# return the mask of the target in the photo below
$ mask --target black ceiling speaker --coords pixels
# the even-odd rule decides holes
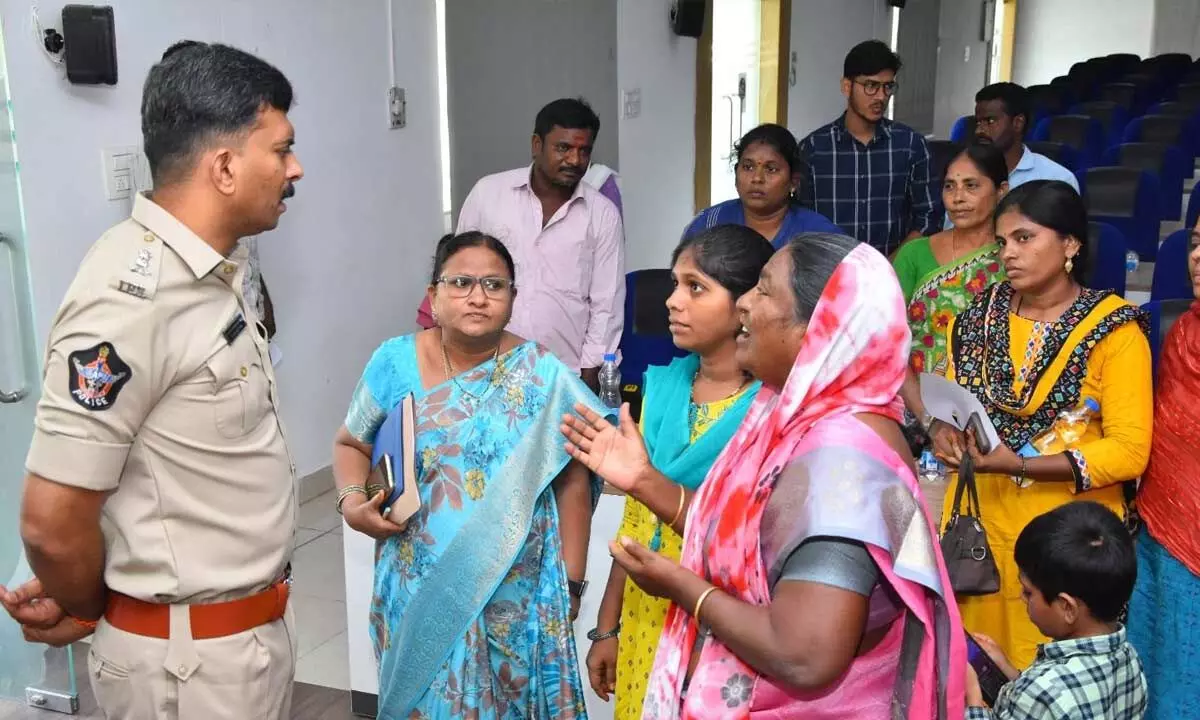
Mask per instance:
[[[699,38],[703,32],[707,0],[675,0],[670,9],[670,17],[672,29],[677,35],[688,37]]]

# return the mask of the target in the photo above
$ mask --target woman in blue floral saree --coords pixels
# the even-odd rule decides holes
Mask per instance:
[[[559,420],[578,401],[599,409],[600,403],[573,372],[541,347],[505,332],[514,293],[512,260],[500,242],[479,232],[445,237],[438,247],[430,295],[440,327],[385,342],[369,360],[335,444],[334,470],[346,523],[378,540],[370,625],[380,670],[379,718],[505,718],[586,718],[572,625],[584,577],[591,512],[598,489],[585,469],[569,460],[558,432]],[[423,507],[404,525],[393,524],[378,512],[383,493],[369,499],[364,488],[374,439],[387,414],[410,392],[416,402],[417,482]]]

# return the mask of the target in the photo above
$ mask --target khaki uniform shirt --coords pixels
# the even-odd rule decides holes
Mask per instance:
[[[247,251],[239,248],[227,260],[152,200],[137,196],[131,218],[108,231],[87,253],[54,321],[45,360],[43,389],[26,470],[57,483],[111,493],[104,505],[102,523],[107,548],[105,583],[110,589],[153,603],[198,603],[237,598],[262,589],[281,576],[290,560],[297,512],[293,466],[278,413],[277,388],[261,326],[242,293]]]

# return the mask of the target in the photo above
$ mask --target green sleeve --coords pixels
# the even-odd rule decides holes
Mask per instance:
[[[920,278],[917,260],[919,253],[919,244],[929,241],[924,238],[917,238],[903,245],[894,257],[893,264],[906,304],[910,302],[913,293]]]

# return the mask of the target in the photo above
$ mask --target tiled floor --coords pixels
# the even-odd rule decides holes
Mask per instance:
[[[342,540],[343,523],[334,509],[335,492],[330,491],[303,504],[300,509],[295,552],[292,567],[294,581],[291,600],[296,617],[299,651],[296,681],[349,691],[349,673]]]

